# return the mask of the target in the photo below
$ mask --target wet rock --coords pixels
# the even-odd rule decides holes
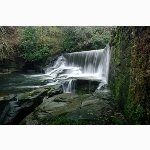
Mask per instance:
[[[43,101],[35,110],[35,111],[30,114],[23,119],[20,123],[21,124],[27,124],[25,125],[32,124],[30,125],[37,124],[68,124],[77,123],[84,124],[88,123],[89,124],[115,124],[115,117],[119,116],[115,115],[116,110],[115,106],[112,101],[105,98],[103,98],[103,94],[99,95],[89,94],[80,95],[73,93],[65,93],[63,94],[59,94],[49,98],[45,97]],[[123,123],[121,116],[117,121]],[[106,97],[105,94],[106,94],[105,92],[104,97]],[[113,117],[110,116],[114,116],[114,118]],[[113,121],[114,120],[114,122],[110,122]]]
[[[45,96],[45,99],[63,92],[62,87],[61,85],[55,85],[53,86],[41,88],[34,90],[33,90],[29,92],[17,94],[12,94],[8,96],[2,97],[0,99],[0,124],[19,124],[20,121],[29,114],[34,111],[34,110],[37,106],[41,104]],[[52,106],[56,107],[55,106],[55,103],[59,103],[54,101]],[[62,105],[61,103],[60,106]]]
[[[99,102],[99,99],[93,99],[95,100],[91,100],[83,101],[81,106],[84,107],[82,106],[86,106],[94,104]]]
[[[5,100],[4,97],[0,97],[0,101]]]
[[[11,100],[4,100],[0,101],[1,108],[0,119],[0,124],[17,124],[27,115],[32,112],[35,108],[36,107],[41,103],[42,103],[43,97],[46,95],[47,91],[46,89],[39,89],[32,92],[30,92],[34,95],[29,95],[23,99],[24,98],[21,98],[18,100],[17,101],[15,97],[9,99]]]
[[[108,89],[102,88],[101,90],[97,90],[92,94],[94,95],[101,99],[105,100],[109,100],[109,101],[113,100],[113,96],[112,92]]]
[[[54,95],[56,95],[64,92],[63,91],[62,85],[54,85],[49,88],[48,86],[49,91],[48,89],[48,91],[47,96],[50,97]]]
[[[46,68],[45,66],[44,71],[49,70],[49,67],[53,66],[56,61],[58,58],[59,56],[60,58],[61,54],[57,54],[55,55],[54,55],[50,57],[46,60]]]
[[[2,116],[3,113],[5,108],[9,103],[9,101],[3,99],[3,100],[0,101],[0,115]],[[1,116],[0,119],[1,121]]]
[[[13,100],[17,100],[16,96],[17,97],[18,96],[14,94],[10,94],[10,95],[2,97],[0,97],[0,101],[3,100],[10,100],[8,101]]]
[[[92,93],[98,88],[99,82],[98,81],[94,81],[79,79],[77,79],[76,84],[76,92],[79,94],[87,94]]]

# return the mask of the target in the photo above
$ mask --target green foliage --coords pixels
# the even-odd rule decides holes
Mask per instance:
[[[37,124],[44,125],[112,125],[110,124],[121,125],[126,124],[125,120],[123,118],[115,116],[114,115],[112,119],[110,116],[103,116],[98,119],[80,119],[74,120],[62,115],[63,116],[50,116],[46,118],[39,120],[39,123]],[[23,124],[25,124],[25,122],[20,123]]]
[[[64,27],[50,26],[23,26],[21,27],[0,27],[0,33],[1,35],[0,40],[0,44],[5,43],[1,46],[3,46],[2,52],[0,55],[2,58],[6,58],[12,57],[12,55],[19,57],[21,57],[27,62],[33,63],[36,62],[44,62],[49,56],[60,53],[65,52],[83,51],[86,50],[99,49],[104,48],[109,41],[110,39],[110,31],[112,27],[108,27],[88,26],[68,26]]]
[[[138,104],[135,112],[136,116],[135,120],[136,124],[142,124],[142,122],[146,112],[143,107],[139,104]]]
[[[37,27],[38,42],[38,46],[43,49],[44,46],[45,48],[45,46],[49,48],[49,56],[54,54],[59,53],[62,51],[63,51],[63,43],[62,28],[60,27]]]
[[[130,123],[131,124],[135,124],[139,125],[143,124],[143,123],[145,120],[146,110],[144,110],[143,106],[141,104],[137,104],[137,105],[132,101],[127,103],[126,103],[124,107],[125,109],[124,108],[125,114],[127,118]]]
[[[116,33],[112,39],[112,41],[111,45],[113,45],[112,55],[111,62],[109,63],[113,64],[110,68],[110,73],[111,71],[110,77],[111,81],[109,85],[112,90],[114,94],[115,100],[124,113],[126,117],[126,118],[130,124],[143,124],[147,123],[148,117],[148,109],[149,103],[147,100],[147,89],[148,81],[145,74],[147,66],[147,61],[146,63],[147,58],[145,54],[148,53],[149,48],[148,44],[147,39],[149,33],[149,29],[147,27],[147,32],[144,31],[144,27],[138,34],[133,37],[133,33],[136,33],[135,29],[138,29],[139,27],[133,28],[135,27],[117,27],[116,32]]]
[[[37,37],[35,27],[32,27],[28,26],[30,27],[25,27],[22,32],[20,36],[20,43],[21,41],[20,45],[22,52],[22,57],[27,61],[33,62],[41,58],[39,58],[37,43]]]
[[[116,117],[115,117],[111,118],[111,120],[112,124],[117,125],[124,125],[125,123],[124,119],[122,118]]]
[[[77,27],[73,26],[75,27],[64,27],[64,50],[67,52],[81,51],[85,50],[98,49],[104,48],[109,41],[110,39],[110,27]]]
[[[61,29],[56,27],[34,27],[30,26],[28,27],[22,27],[19,31],[20,35],[20,51],[24,59],[29,62],[35,62],[39,61],[44,60],[51,55],[59,52],[62,51],[61,40],[59,40],[61,36]]]

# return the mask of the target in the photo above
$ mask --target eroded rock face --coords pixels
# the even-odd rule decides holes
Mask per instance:
[[[51,96],[62,92],[62,90],[60,86],[53,86],[51,87],[41,88],[34,90],[30,92],[27,92],[23,94],[14,95],[10,95],[6,97],[2,97],[0,103],[0,124],[6,124],[4,125],[11,124],[19,124],[20,121],[29,114],[34,111],[35,108],[42,103],[44,97],[48,95],[46,94],[51,91]]]
[[[47,90],[45,89],[41,89],[35,92],[37,93],[34,93],[33,91],[32,96],[29,95],[25,98],[24,99],[22,98],[18,100],[14,99],[8,100],[4,100],[0,101],[1,104],[3,104],[3,106],[0,117],[0,124],[17,124],[27,115],[32,112],[35,108],[36,107],[41,103],[44,95],[46,94]]]

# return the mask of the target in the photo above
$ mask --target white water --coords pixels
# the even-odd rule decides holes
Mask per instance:
[[[97,86],[98,91],[104,85],[108,83],[108,75],[109,69],[110,53],[109,46],[108,46],[104,49],[79,52],[69,53],[60,56],[53,66],[51,66],[46,70],[46,74],[22,75],[21,74],[17,75],[9,75],[5,75],[5,77],[1,75],[0,86],[0,93],[2,96],[4,92],[5,94],[10,93],[15,93],[25,91],[25,89],[29,90],[41,87],[57,85],[62,85],[63,87],[64,92],[67,93],[76,92],[76,79],[89,80],[95,80],[100,83],[99,84],[98,88]],[[89,85],[89,93],[90,91],[90,83]]]
[[[75,84],[76,80],[72,79],[71,79],[67,81],[63,84],[63,89],[64,93],[71,93],[75,92]]]
[[[109,46],[105,46],[107,47],[104,49],[87,51],[70,53],[67,53],[62,56],[59,57],[55,63],[54,66],[49,67],[46,71],[46,75],[58,82],[60,81],[62,83],[64,92],[66,93],[70,93],[75,92],[75,79],[78,79],[95,80],[99,82],[100,82],[98,89],[102,88],[100,87],[108,83],[109,64],[110,60],[110,50]]]

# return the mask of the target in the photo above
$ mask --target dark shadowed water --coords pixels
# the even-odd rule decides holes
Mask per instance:
[[[42,74],[37,75],[36,73],[36,75],[26,74],[19,74],[16,73],[12,74],[0,74],[0,96],[3,96],[11,94],[19,93],[29,91],[33,89],[35,89],[39,87],[47,84],[48,82],[49,84],[49,78],[43,77],[43,75]]]

